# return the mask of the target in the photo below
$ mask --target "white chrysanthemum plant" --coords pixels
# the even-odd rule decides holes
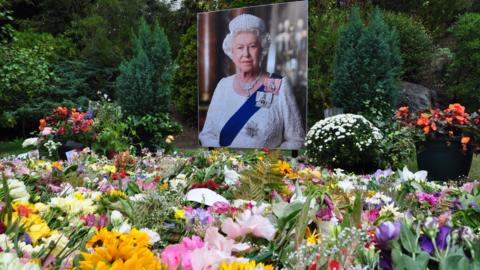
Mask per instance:
[[[381,150],[379,142],[384,138],[381,131],[365,118],[361,115],[349,114],[340,114],[319,121],[308,131],[305,141],[306,153],[310,160],[320,166],[327,166],[333,168],[341,168],[351,172],[362,173],[369,173],[375,170],[378,162]]]

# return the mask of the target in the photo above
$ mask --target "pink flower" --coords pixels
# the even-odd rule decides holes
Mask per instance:
[[[192,251],[200,248],[204,246],[204,243],[199,236],[192,236],[191,239],[187,237],[183,238],[181,243],[167,246],[161,254],[162,261],[166,263],[170,269],[175,269],[179,266],[181,261],[182,269],[187,270],[192,270],[192,262],[191,257]]]
[[[152,191],[156,190],[157,186],[156,183],[152,182],[148,182],[143,180],[137,180],[137,183],[140,189],[145,192],[148,191]]]
[[[240,215],[240,216],[235,223],[231,218],[227,218],[222,225],[222,231],[226,233],[229,238],[235,239],[238,237],[242,237],[248,234],[252,234],[257,237],[264,238],[268,240],[272,240],[276,232],[275,228],[268,219],[260,215],[256,214],[252,214],[252,210],[247,210]]]
[[[41,133],[43,136],[47,136],[53,133],[54,133],[52,128],[50,127],[45,127],[41,132]]]
[[[194,270],[217,269],[221,262],[225,260],[227,261],[231,261],[235,258],[231,254],[232,250],[234,247],[234,240],[226,238],[218,232],[218,228],[214,227],[210,227],[206,230],[205,239],[205,245],[203,248],[193,251],[190,258],[192,263],[192,269]]]
[[[471,193],[475,186],[475,183],[469,182],[467,183],[466,183],[462,186],[463,190],[467,192],[467,193]]]
[[[417,192],[416,195],[420,203],[425,202],[426,202],[430,204],[431,206],[435,206],[439,203],[440,199],[440,194],[431,194],[423,192]]]

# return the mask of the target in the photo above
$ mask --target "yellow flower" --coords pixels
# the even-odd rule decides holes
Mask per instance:
[[[227,264],[226,261],[223,261],[218,269],[219,270],[262,270],[260,269],[267,270],[272,270],[274,269],[272,265],[265,265],[262,263],[257,264],[255,261],[241,262],[237,261]]]
[[[318,235],[315,228],[315,230],[313,232],[313,234],[308,226],[306,229],[306,239],[308,244],[312,244],[313,245],[317,244],[318,240]]]
[[[160,187],[161,190],[165,190],[168,189],[169,186],[168,183],[163,183]]]
[[[28,233],[31,239],[33,244],[36,244],[38,240],[44,237],[48,237],[50,234],[50,229],[46,223],[45,222],[41,222],[43,223],[35,224],[29,227]]]
[[[111,190],[109,194],[108,195],[112,197],[118,197],[123,198],[125,199],[129,197],[122,191],[116,190]]]
[[[85,200],[85,198],[82,193],[81,193],[77,191],[78,192],[76,192],[73,194],[76,199],[79,200]]]
[[[175,213],[175,218],[178,219],[184,219],[185,211],[186,210],[181,209],[180,210],[176,210]]]
[[[107,228],[102,228],[101,230],[97,230],[96,234],[92,236],[92,237],[86,244],[86,248],[90,248],[103,247],[101,246],[112,244],[120,235],[120,233],[116,232],[111,232],[106,229]]]
[[[259,155],[257,158],[259,160],[263,161],[264,159],[264,157]]]
[[[147,233],[142,231],[140,231],[135,228],[130,231],[130,233],[122,235],[121,238],[124,242],[129,243],[130,243],[135,246],[142,247],[149,247],[150,245],[150,239]]]
[[[293,170],[288,163],[289,162],[279,160],[277,163],[272,166],[272,170],[275,172],[278,172],[283,175],[288,177],[289,178],[294,178],[298,176]]]
[[[115,166],[113,165],[105,165],[104,167],[103,165],[103,170],[106,171],[110,172],[111,173],[116,173],[117,170]]]
[[[121,235],[117,232],[110,232],[105,229],[103,229],[90,239],[86,246],[95,248],[93,253],[82,253],[84,260],[80,262],[80,267],[84,270],[123,269],[127,270],[142,269],[162,269],[161,260],[157,258],[147,246],[149,245],[149,239],[148,235],[135,229],[130,234]]]
[[[63,169],[62,163],[61,165],[59,162],[55,161],[56,162],[52,162],[51,165],[52,168],[56,168],[57,170],[62,171]]]
[[[165,140],[165,142],[169,144],[173,142],[174,140],[174,136],[170,135],[168,135]]]

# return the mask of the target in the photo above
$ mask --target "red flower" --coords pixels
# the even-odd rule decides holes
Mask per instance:
[[[23,205],[20,205],[17,210],[19,216],[22,217],[28,217],[31,212],[32,214],[32,211],[27,207]]]
[[[329,270],[341,270],[340,262],[337,260],[330,260],[329,265]]]

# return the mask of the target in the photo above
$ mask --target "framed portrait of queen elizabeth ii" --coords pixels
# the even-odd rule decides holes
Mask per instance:
[[[307,1],[285,3],[201,13],[197,15],[198,31],[199,138],[200,144],[205,147],[262,148],[267,147],[273,149],[299,149],[303,146],[306,126],[307,68]]]

